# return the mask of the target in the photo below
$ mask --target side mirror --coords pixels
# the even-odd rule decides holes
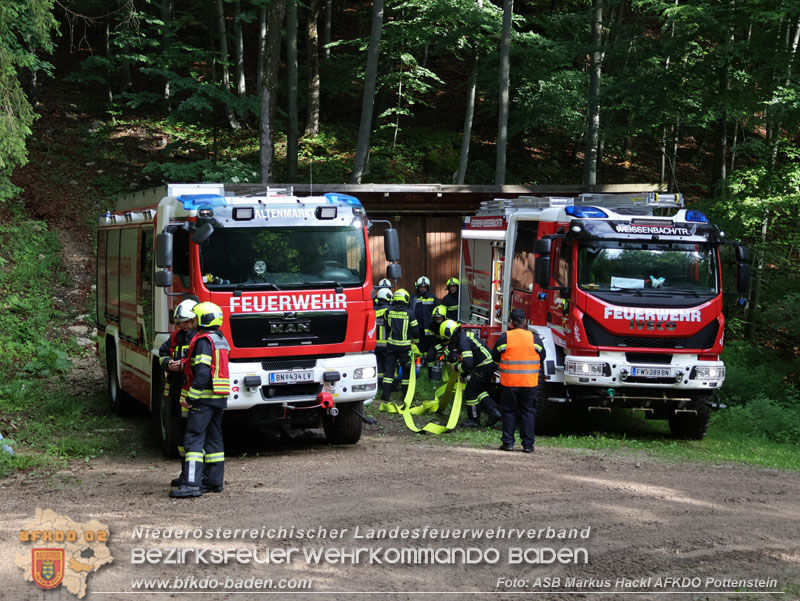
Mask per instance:
[[[155,286],[160,287],[170,287],[172,284],[172,272],[165,270],[161,271],[157,271],[155,274],[154,281]]]
[[[201,244],[210,238],[214,232],[214,228],[210,223],[206,223],[195,231],[192,235],[192,241],[196,244]]]
[[[399,239],[397,230],[393,228],[388,228],[384,233],[384,243],[386,260],[392,262],[400,260]]]
[[[542,255],[548,255],[551,253],[552,245],[552,239],[548,238],[543,238],[535,241],[534,246],[534,253]]]
[[[536,284],[545,289],[550,284],[551,262],[549,255],[536,258],[534,268],[534,280]]]
[[[388,279],[393,280],[399,280],[402,276],[402,272],[400,263],[393,263],[387,266],[386,275]]]
[[[740,261],[737,266],[737,291],[742,295],[746,295],[749,287],[750,275],[750,268],[749,264]],[[744,247],[736,247],[740,249]]]
[[[737,261],[742,262],[748,262],[750,259],[750,254],[749,250],[745,245],[737,244],[735,248],[736,257]]]
[[[173,237],[172,233],[165,232],[157,235],[156,238],[156,265],[160,268],[171,268],[173,261]]]

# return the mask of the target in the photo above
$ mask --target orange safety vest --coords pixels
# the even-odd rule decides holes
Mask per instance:
[[[526,329],[517,328],[506,331],[507,342],[505,350],[502,352],[499,367],[501,385],[508,387],[536,387],[538,383],[538,374],[540,366],[540,357],[534,346],[534,336],[532,332]]]

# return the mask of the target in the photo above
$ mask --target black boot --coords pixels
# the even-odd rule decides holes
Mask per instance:
[[[198,486],[193,486],[183,485],[176,489],[177,490],[172,490],[169,494],[169,498],[187,498],[198,497],[202,496],[202,489]]]
[[[487,421],[487,426],[491,427],[495,424],[501,419],[502,415],[498,409],[494,407],[489,413]]]

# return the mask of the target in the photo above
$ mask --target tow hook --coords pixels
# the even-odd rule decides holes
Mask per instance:
[[[373,425],[378,423],[378,420],[372,417],[368,417],[364,415],[360,412],[354,409],[353,412],[367,424],[369,425]]]

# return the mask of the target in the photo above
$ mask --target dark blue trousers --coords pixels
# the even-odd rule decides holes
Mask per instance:
[[[183,482],[189,486],[222,486],[224,477],[224,447],[222,431],[222,417],[223,409],[207,405],[198,404],[191,407],[186,422],[186,431],[184,439],[185,459],[182,475]]]
[[[536,387],[502,387],[500,407],[502,430],[501,442],[505,445],[514,445],[516,424],[519,423],[520,436],[523,447],[528,448],[533,447],[535,439],[534,428]]]

